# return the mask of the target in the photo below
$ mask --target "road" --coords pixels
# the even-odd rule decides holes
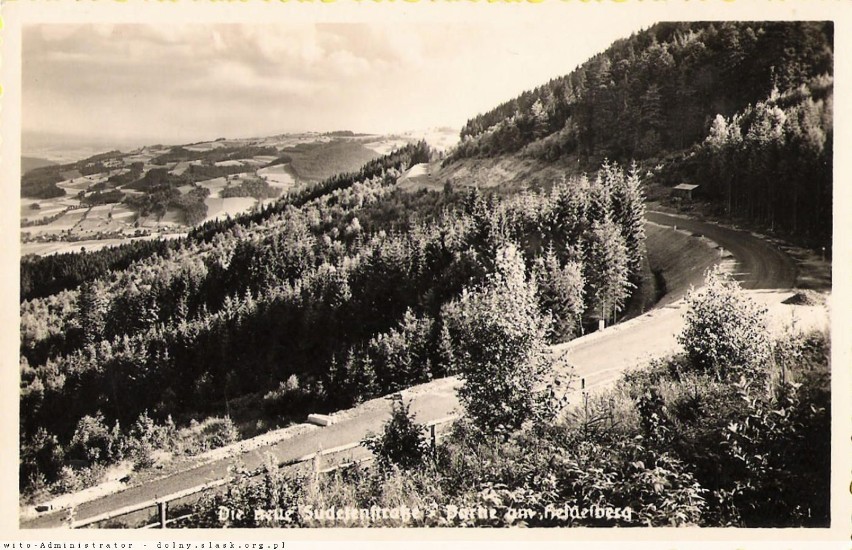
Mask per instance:
[[[737,264],[737,278],[745,289],[788,289],[793,287],[796,279],[796,266],[791,258],[772,244],[755,236],[747,231],[732,229],[688,218],[656,212],[648,212],[645,219],[660,224],[674,226],[700,234],[714,241],[732,254]]]
[[[238,461],[249,468],[261,467],[269,453],[279,461],[286,461],[318,451],[361,440],[369,431],[377,431],[390,414],[390,400],[378,399],[364,404],[356,410],[343,413],[339,421],[328,427],[312,429],[285,440],[243,453],[237,458],[229,457],[80,504],[76,508],[75,517],[78,521],[113,510],[173,493],[227,476],[229,467]],[[682,325],[682,305],[675,302],[627,322],[555,347],[554,352],[564,357],[560,367],[568,371],[567,364],[571,365],[575,374],[584,379],[587,388],[600,387],[613,381],[625,370],[634,367],[649,358],[663,356],[677,349],[676,336]],[[792,260],[777,248],[747,232],[721,227],[703,222],[655,212],[646,214],[649,221],[698,233],[716,242],[732,254],[735,260],[734,273],[746,289],[791,289],[795,283],[796,267]],[[417,421],[423,423],[445,417],[459,408],[455,392],[458,380],[444,379],[420,386],[406,393]],[[60,527],[67,512],[61,510],[20,522],[23,528]]]

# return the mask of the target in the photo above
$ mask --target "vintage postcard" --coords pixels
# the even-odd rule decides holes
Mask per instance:
[[[35,2],[2,3],[2,141],[4,362],[3,538],[7,548],[132,548],[281,548],[302,541],[427,541],[578,542],[756,545],[849,544],[851,474],[848,160],[852,8],[848,4],[796,2],[376,2],[371,0],[204,2]]]

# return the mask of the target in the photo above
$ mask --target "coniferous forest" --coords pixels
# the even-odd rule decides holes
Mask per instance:
[[[467,286],[493,273],[497,250],[509,241],[521,245],[528,269],[540,274],[543,312],[553,312],[559,328],[547,335],[553,342],[573,338],[592,317],[613,318],[622,310],[637,277],[644,246],[642,198],[637,174],[607,163],[596,178],[565,182],[546,194],[525,194],[505,200],[474,191],[404,194],[393,187],[401,171],[390,164],[381,176],[329,180],[330,193],[293,198],[294,203],[228,223],[200,228],[195,235],[119,270],[105,267],[104,277],[84,280],[77,288],[22,302],[22,432],[39,440],[70,441],[92,417],[108,426],[130,426],[142,414],[161,419],[220,413],[227,400],[249,394],[274,392],[292,376],[290,395],[279,396],[297,415],[306,402],[331,410],[452,373],[452,336],[443,320],[445,306]],[[58,474],[27,463],[21,483],[40,473],[49,480]],[[407,166],[430,152],[424,143],[410,148]]]
[[[576,422],[567,431],[528,424],[547,415],[530,390],[546,368],[545,347],[571,340],[598,326],[620,321],[646,276],[645,183],[699,183],[704,197],[726,216],[744,219],[811,246],[831,246],[833,133],[833,27],[831,22],[661,23],[618,42],[570,72],[466,122],[458,146],[443,157],[423,141],[402,147],[363,166],[283,196],[254,212],[197,225],[184,237],[166,241],[139,241],[97,251],[22,258],[20,268],[21,490],[24,495],[69,492],[94,483],[107,466],[129,458],[144,469],[157,449],[170,448],[193,455],[303,418],[307,412],[333,412],[437,378],[461,374],[469,383],[459,394],[469,416],[425,467],[419,457],[386,475],[394,460],[383,455],[384,478],[410,484],[410,494],[432,499],[428,482],[443,472],[439,487],[447,498],[558,501],[565,486],[615,505],[620,491],[647,506],[639,524],[766,525],[821,525],[827,521],[825,463],[804,476],[807,448],[828,448],[827,349],[826,339],[811,335],[786,348],[753,329],[759,314],[738,309],[736,361],[722,360],[734,352],[701,347],[703,324],[719,310],[692,296],[693,332],[681,336],[686,354],[619,383],[625,422],[606,433]],[[417,164],[450,165],[498,157],[532,158],[545,163],[576,158],[581,169],[539,188],[508,192],[438,182],[437,188],[409,191],[398,185],[405,172]],[[363,504],[380,492],[380,479],[359,472],[351,486]],[[802,501],[799,507],[761,505],[776,476],[785,478],[785,502]],[[709,279],[733,307],[741,298],[718,273]],[[741,401],[749,401],[753,420],[733,435],[725,428],[742,420]],[[33,193],[50,195],[56,181],[34,174]],[[198,507],[199,524],[214,520],[215,498]],[[498,431],[481,429],[503,399]],[[777,365],[801,376],[801,383],[773,378]],[[535,475],[552,466],[565,484]],[[283,493],[294,489],[292,480],[270,477]],[[591,463],[600,464],[601,478],[583,478]],[[777,455],[784,446],[797,463],[782,464]],[[407,425],[407,411],[395,411],[396,427]],[[196,441],[179,440],[178,431],[190,429]],[[660,501],[657,484],[670,490]]]
[[[703,23],[663,23],[618,42],[570,72],[468,121],[461,132],[462,142],[447,162],[460,158],[497,156],[512,153],[550,161],[573,154],[590,166],[605,158],[645,160],[650,168],[661,162],[658,178],[667,183],[698,183],[732,215],[737,215],[808,242],[830,247],[833,131],[833,24],[829,22],[711,22]]]

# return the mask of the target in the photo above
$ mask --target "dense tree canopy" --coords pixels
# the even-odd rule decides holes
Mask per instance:
[[[465,158],[515,154],[550,161],[571,156],[585,169],[607,158],[623,161],[640,160],[663,184],[700,183],[700,193],[723,204],[728,215],[748,220],[808,245],[830,247],[832,223],[833,101],[833,24],[829,22],[693,22],[689,23],[661,23],[616,43],[570,72],[468,121],[461,131],[462,141],[445,162],[450,163]]]
[[[189,237],[156,246],[58,257],[29,267],[64,269],[79,262],[81,287],[22,301],[22,434],[26,441],[42,427],[66,445],[82,417],[102,414],[106,425],[129,426],[144,411],[160,422],[171,416],[222,414],[232,398],[279,391],[323,408],[340,407],[453,373],[470,363],[459,350],[463,339],[443,307],[459,298],[464,288],[476,288],[498,276],[513,283],[505,299],[525,288],[523,308],[508,307],[539,327],[537,343],[570,339],[599,316],[599,293],[588,291],[587,246],[602,223],[610,230],[624,257],[618,277],[630,277],[629,251],[641,254],[642,236],[628,245],[622,234],[630,234],[630,216],[615,216],[621,185],[632,177],[615,164],[607,164],[594,179],[576,178],[556,183],[550,191],[501,198],[473,190],[461,194],[452,190],[408,193],[394,185],[403,171],[422,156],[390,154],[391,166],[369,165],[357,176],[334,178],[324,188],[289,197],[263,212],[205,226]],[[609,272],[593,280],[617,290],[605,315],[617,313],[630,288],[622,281],[606,281]],[[500,251],[511,243],[518,243],[512,271]],[[537,323],[552,316],[555,329]],[[294,383],[280,391],[280,385],[295,375]],[[542,286],[531,283],[541,274]]]
[[[695,181],[703,186],[708,194],[719,198],[729,215],[745,217],[810,244],[830,247],[832,231],[833,100],[832,96],[833,80],[824,76],[783,95],[774,90],[768,97],[728,117],[718,115],[713,121],[704,142],[692,153],[688,162],[694,167]]]
[[[551,159],[565,154],[628,159],[659,155],[661,151],[682,149],[702,139],[711,118],[717,114],[728,116],[766,97],[772,89],[790,90],[833,71],[833,25],[829,22],[694,22],[686,23],[660,23],[616,43],[570,72],[467,121],[461,132],[462,142],[450,159],[481,155],[487,156],[524,150],[534,156]]]

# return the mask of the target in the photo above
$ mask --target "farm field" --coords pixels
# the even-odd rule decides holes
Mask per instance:
[[[22,199],[20,211],[21,220],[26,221],[37,220],[54,215],[64,210],[67,206],[56,201],[40,201],[32,199]],[[32,208],[32,204],[39,204],[39,209]]]
[[[32,238],[43,236],[60,235],[58,234],[64,233],[64,230],[60,230],[46,225],[38,225],[34,226],[25,227],[21,228],[21,236],[28,235]]]
[[[182,175],[188,169],[191,164],[190,162],[179,162],[170,172],[175,175]]]
[[[134,210],[122,204],[114,204],[112,210],[112,216],[113,220],[120,220],[126,223],[131,223],[137,214]]]
[[[380,155],[386,155],[395,149],[406,145],[410,140],[402,138],[388,138],[379,140],[363,142],[363,146],[375,152]]]
[[[76,209],[65,213],[63,216],[51,223],[44,226],[45,229],[58,232],[73,229],[86,215],[88,209]]]
[[[235,216],[252,208],[257,203],[256,199],[249,197],[233,197],[229,198],[213,197],[208,197],[205,201],[208,207],[208,214],[205,221],[218,219],[222,219],[228,216]]]
[[[264,166],[270,162],[262,159],[253,157],[254,158],[237,159],[241,164],[248,167],[259,168]],[[264,159],[269,157],[268,155],[263,157]]]
[[[72,180],[66,180],[57,183],[57,186],[65,190],[67,194],[75,194],[82,190],[87,190],[89,186],[97,182],[97,180],[91,180],[86,177],[81,178],[76,178]]]
[[[98,229],[110,230],[105,228],[113,223],[110,214],[113,208],[112,204],[94,206],[89,209],[85,217],[79,223],[77,230],[83,233],[94,231]]]
[[[257,175],[265,178],[271,186],[279,187],[286,191],[296,184],[296,180],[293,177],[290,166],[285,164],[267,167],[257,170]]]
[[[182,216],[181,211],[173,208],[169,208],[163,217],[158,220],[155,216],[150,216],[139,219],[139,226],[144,228],[157,229],[164,227],[172,227],[182,225]]]
[[[132,221],[136,215],[136,211],[121,204],[117,204],[113,206],[112,213],[112,218],[114,219]]]
[[[185,149],[190,151],[203,152],[210,151],[214,149],[225,147],[225,142],[208,142],[206,143],[202,143],[191,145],[184,146]]]
[[[21,246],[21,255],[23,256],[32,254],[41,256],[74,252],[79,252],[84,248],[88,251],[93,252],[111,246],[117,246],[131,241],[175,238],[185,236],[185,233],[169,233],[138,237],[86,240],[71,242],[37,242],[23,243]]]
[[[222,177],[212,179],[198,182],[198,186],[206,188],[210,190],[210,194],[209,198],[216,198],[220,197],[221,190],[225,188],[227,184],[226,178]]]
[[[360,143],[351,141],[340,140],[324,146],[297,147],[293,150],[285,150],[284,152],[292,157],[291,167],[297,178],[304,181],[317,182],[343,172],[356,170],[366,163],[379,157],[379,153],[366,147]]]
[[[283,134],[259,138],[222,139],[183,145],[151,145],[136,148],[127,153],[113,153],[104,157],[105,149],[92,156],[60,165],[47,165],[35,169],[42,171],[22,179],[22,186],[56,186],[41,192],[47,199],[29,190],[21,200],[19,214],[22,223],[30,223],[61,214],[57,219],[48,224],[22,228],[22,240],[52,239],[74,241],[114,236],[119,233],[130,235],[140,228],[156,233],[186,228],[186,205],[171,202],[177,191],[184,202],[193,202],[192,190],[197,186],[209,190],[209,196],[202,200],[207,209],[206,215],[197,211],[193,215],[195,220],[213,220],[240,214],[258,206],[273,204],[276,200],[244,197],[222,197],[222,190],[259,177],[282,195],[342,173],[353,172],[382,154],[416,140],[414,134],[389,136],[346,132],[307,132],[296,134]],[[107,194],[104,200],[118,200],[79,210],[81,198],[97,192]],[[27,242],[28,248],[38,245],[35,250],[56,250],[58,243]],[[165,208],[166,214],[160,219],[152,215],[139,217],[141,211],[162,212]]]
[[[142,153],[131,154],[125,157],[125,162],[129,164],[136,162],[140,162],[147,163],[156,156],[156,153],[150,151],[140,152]]]

